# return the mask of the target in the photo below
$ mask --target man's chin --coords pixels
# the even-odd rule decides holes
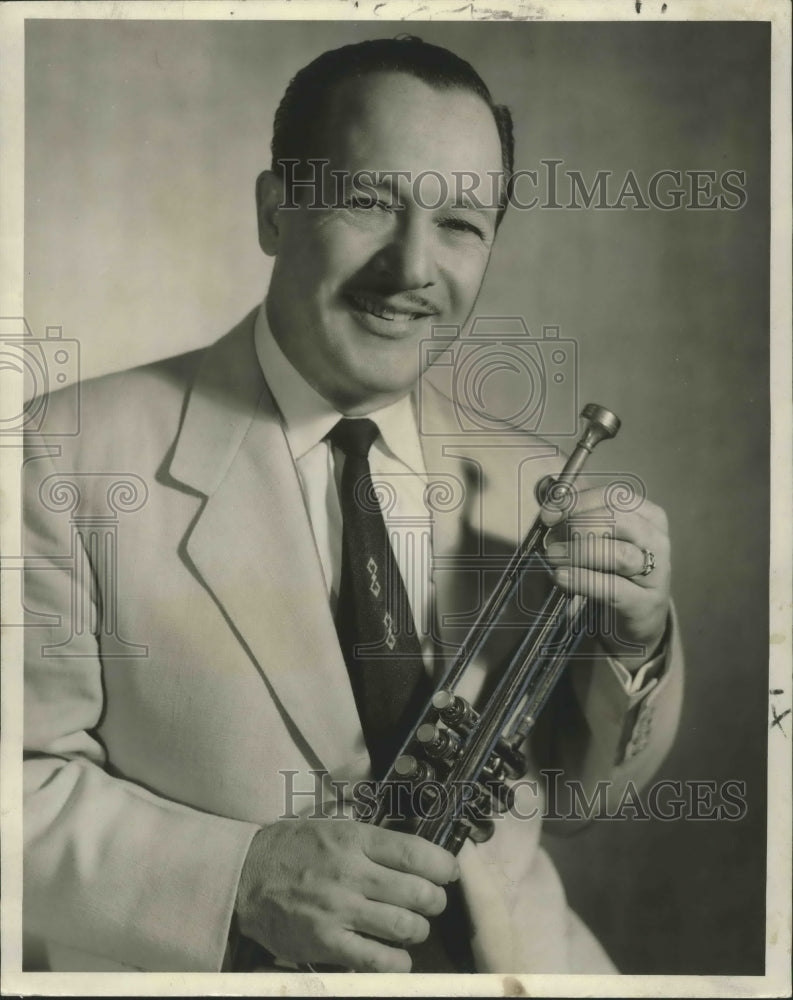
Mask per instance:
[[[382,408],[411,393],[421,374],[414,363],[407,369],[402,369],[398,366],[365,368],[358,368],[354,382],[350,387],[348,402],[344,412],[356,411],[362,413]]]

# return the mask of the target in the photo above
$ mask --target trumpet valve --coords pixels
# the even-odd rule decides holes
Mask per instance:
[[[423,761],[419,760],[413,755],[406,754],[398,757],[394,764],[393,769],[394,775],[399,779],[414,781],[418,782],[434,780],[434,770],[432,766]]]
[[[470,730],[477,718],[477,714],[470,704],[463,698],[445,690],[439,690],[432,698],[432,706],[437,711],[440,718],[448,727],[464,732]]]
[[[416,740],[422,747],[425,753],[431,757],[449,763],[453,762],[459,752],[460,744],[459,737],[449,729],[441,729],[431,722],[420,725],[416,733]]]

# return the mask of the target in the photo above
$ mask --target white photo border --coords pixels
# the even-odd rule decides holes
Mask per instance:
[[[0,8],[0,65],[3,75],[0,133],[4,150],[0,172],[0,316],[23,315],[24,175],[24,26],[29,19],[300,20],[424,20],[659,21],[768,21],[771,25],[772,66],[771,221],[771,346],[772,454],[769,636],[771,688],[791,692],[791,554],[793,547],[790,509],[793,441],[791,391],[791,13],[786,0],[711,0],[654,2],[569,0],[540,3],[500,0],[495,10],[484,3],[438,0],[359,0],[221,3],[196,1],[177,4],[153,2],[15,3]],[[254,996],[268,995],[497,996],[782,996],[790,993],[791,897],[791,742],[768,732],[768,796],[766,974],[758,977],[698,976],[428,976],[270,974],[58,973],[22,972],[21,887],[21,630],[8,629],[3,635],[1,776],[2,780],[2,992],[7,995],[231,995]],[[19,518],[19,447],[0,447],[3,489],[2,552],[21,552]],[[22,602],[16,574],[6,574],[2,594],[4,619],[15,619]],[[22,401],[22,384],[2,373],[7,406]]]

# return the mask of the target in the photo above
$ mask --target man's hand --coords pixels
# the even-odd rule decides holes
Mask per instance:
[[[327,963],[355,971],[410,972],[411,960],[404,947],[425,941],[430,929],[427,918],[442,913],[447,899],[442,886],[459,877],[458,863],[450,853],[416,836],[344,819],[281,820],[262,829],[253,839],[241,874],[236,907],[240,929],[277,957],[297,964]],[[373,940],[369,936],[393,943],[396,947]]]
[[[600,605],[603,619],[608,620],[602,609],[613,608],[612,628],[602,630],[600,639],[608,652],[618,657],[625,652],[624,642],[639,644],[645,649],[643,657],[627,657],[623,660],[627,668],[634,671],[655,654],[665,632],[670,600],[670,547],[666,514],[661,508],[645,499],[638,511],[618,512],[606,506],[603,489],[595,488],[579,492],[572,513],[567,517],[549,505],[542,512],[543,521],[552,527],[546,540],[548,561],[554,568],[554,580],[562,589],[591,598]],[[645,565],[645,550],[653,554],[655,565],[649,575],[640,575]]]

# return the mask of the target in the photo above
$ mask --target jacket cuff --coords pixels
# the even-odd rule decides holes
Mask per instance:
[[[650,742],[654,704],[668,685],[675,658],[670,652],[679,647],[678,630],[675,613],[672,608],[667,625],[667,629],[660,653],[633,674],[614,658],[604,655],[596,660],[594,666],[572,670],[572,685],[589,729],[598,757],[612,767],[623,763],[643,751]]]

